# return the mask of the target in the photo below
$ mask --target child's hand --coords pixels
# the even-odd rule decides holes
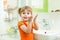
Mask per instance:
[[[30,17],[29,20],[29,22],[32,22],[32,17]]]
[[[36,22],[36,19],[38,15],[36,15],[33,20],[33,25],[35,30],[38,30],[38,26]]]
[[[29,22],[37,21],[36,20],[36,19],[38,15],[39,14],[35,15],[34,19],[33,17],[31,17],[29,18]]]
[[[39,14],[35,15],[35,18],[34,16],[33,21],[36,21],[36,19],[38,15]]]

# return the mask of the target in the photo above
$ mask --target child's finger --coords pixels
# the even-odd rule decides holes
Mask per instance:
[[[35,15],[38,16],[38,14]]]
[[[36,19],[38,15],[38,14],[33,18]]]
[[[36,19],[38,15],[38,13],[34,18],[33,20],[37,20]]]

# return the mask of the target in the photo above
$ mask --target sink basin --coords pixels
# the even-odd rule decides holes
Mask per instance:
[[[34,31],[34,36],[35,40],[59,40],[60,38],[59,32],[55,32],[48,30],[49,31],[45,30],[41,30],[35,31],[34,29],[33,33]]]

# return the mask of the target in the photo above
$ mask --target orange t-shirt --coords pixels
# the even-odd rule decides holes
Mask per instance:
[[[22,40],[33,40],[33,26],[32,24],[32,28],[30,33],[25,33],[20,27],[21,25],[25,25],[27,28],[27,24],[25,23],[26,22],[20,21],[18,23],[18,29],[20,33],[21,39]]]

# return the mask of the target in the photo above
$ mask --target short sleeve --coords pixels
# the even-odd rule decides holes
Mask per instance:
[[[23,23],[24,22],[20,21],[18,23],[18,28],[20,28],[20,27]]]

